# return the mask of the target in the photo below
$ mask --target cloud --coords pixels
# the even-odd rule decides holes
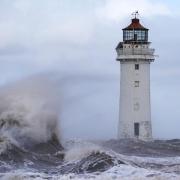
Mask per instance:
[[[69,61],[74,61],[74,59],[83,59],[86,54],[82,49],[92,41],[94,37],[94,25],[95,23],[91,14],[92,8],[84,8],[85,4],[80,4],[73,2],[55,0],[51,1],[47,0],[40,1],[32,0],[31,1],[17,0],[12,1],[8,0],[0,2],[0,43],[1,72],[4,71],[9,74],[10,68],[14,69],[14,73],[17,74],[21,72],[17,69],[22,69],[26,73],[37,71],[42,71],[53,68],[61,67]],[[2,63],[4,63],[4,67],[2,67]],[[75,7],[76,4],[78,8]]]
[[[106,3],[101,7],[97,9],[97,14],[99,18],[103,18],[108,20],[119,21],[130,15],[133,12],[137,10],[139,11],[141,16],[147,17],[161,15],[170,15],[171,12],[169,8],[166,4],[155,1],[157,2],[155,2],[148,0],[106,0]]]
[[[47,44],[67,44],[71,43],[77,45],[82,45],[88,43],[92,36],[92,22],[89,18],[88,14],[79,14],[78,10],[74,10],[75,12],[71,13],[69,12],[73,10],[72,7],[67,8],[69,3],[56,0],[50,1],[46,0],[42,1],[38,1],[32,0],[33,1],[14,0],[13,2],[5,3],[0,3],[3,7],[0,7],[0,27],[1,31],[0,36],[1,41],[0,44],[0,49],[10,45],[15,44],[21,44],[30,48],[39,46],[41,47]],[[6,8],[6,11],[2,10]]]

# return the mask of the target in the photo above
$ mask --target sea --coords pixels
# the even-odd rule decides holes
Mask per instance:
[[[117,140],[113,139],[105,141],[93,141],[91,140],[87,141],[78,139],[68,140],[61,143],[61,142],[54,133],[48,141],[37,142],[30,138],[24,137],[12,138],[4,129],[3,133],[1,128],[0,145],[0,180],[71,180],[85,180],[83,179],[92,180],[142,180],[146,179],[153,180],[163,180],[180,179],[180,140],[176,139],[172,140],[157,140],[150,142],[145,142],[137,140]],[[17,121],[9,121],[9,125],[17,130],[19,125]],[[0,127],[5,127],[5,121],[1,122]]]

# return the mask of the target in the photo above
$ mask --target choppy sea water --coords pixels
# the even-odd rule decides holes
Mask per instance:
[[[25,145],[14,143],[7,138],[0,137],[0,179],[5,180],[9,179],[12,180],[28,180],[35,179],[39,180],[44,179],[58,179],[62,180],[75,179],[91,179],[104,180],[125,179],[129,180],[148,179],[166,180],[173,179],[180,179],[180,140],[158,141],[146,143],[141,141],[111,140],[102,142],[98,142],[75,140],[65,142],[62,147],[55,136],[52,139],[46,142],[38,143],[33,144],[30,139],[26,139],[27,143]]]

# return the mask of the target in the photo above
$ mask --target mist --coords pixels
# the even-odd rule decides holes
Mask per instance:
[[[0,92],[0,100],[1,98],[0,107],[0,113],[1,139],[3,136],[7,136],[14,140],[25,139],[20,143],[24,143],[28,139],[33,142],[38,143],[42,142],[46,142],[51,139],[54,135],[60,139],[59,122],[59,100],[60,96],[57,96],[55,87],[54,89],[52,83],[47,77],[38,75],[40,76],[30,77],[26,79],[12,83],[3,87],[1,87]]]

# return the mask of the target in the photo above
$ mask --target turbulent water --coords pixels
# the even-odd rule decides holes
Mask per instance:
[[[56,129],[56,120],[49,122],[46,118],[43,122],[41,119],[42,126],[41,128],[37,122],[35,127],[34,124],[35,120],[30,121],[26,116],[21,116],[20,119],[10,113],[0,114],[0,179],[22,180],[25,179],[76,179],[129,179],[142,179],[146,178],[151,179],[180,179],[180,140],[159,141],[149,142],[126,140],[112,140],[101,142],[103,141],[87,141],[73,140],[65,142],[61,145]]]
[[[55,135],[50,140],[46,142],[32,144],[32,141],[28,141],[19,146],[18,144],[13,142],[7,138],[1,138],[0,147],[1,151],[0,160],[0,179],[20,179],[18,180],[27,179],[60,179],[64,180],[69,179],[103,179],[107,180],[114,179],[146,179],[180,179],[180,140],[162,141],[158,141],[147,143],[139,141],[115,140],[111,140],[104,142],[89,142],[77,140],[72,140],[64,143],[64,149],[61,145]]]

